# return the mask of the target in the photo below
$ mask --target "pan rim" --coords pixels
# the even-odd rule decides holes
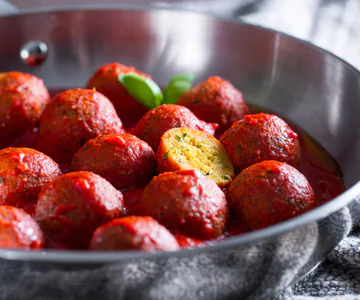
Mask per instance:
[[[268,239],[301,227],[321,220],[343,208],[360,196],[360,181],[358,181],[341,194],[330,201],[308,212],[286,221],[263,229],[236,236],[230,237],[224,240],[211,242],[209,245],[191,249],[184,249],[174,252],[160,252],[150,253],[139,251],[109,251],[105,252],[97,251],[57,250],[47,249],[35,251],[31,250],[0,249],[0,259],[19,261],[62,263],[95,264],[118,262],[131,259],[153,259],[190,256],[205,253],[222,251]],[[59,7],[28,9],[15,13],[0,16],[0,19],[14,18],[36,14],[76,12],[117,10],[118,11],[164,11],[170,13],[194,14],[211,19],[215,21],[222,21],[256,29],[281,36],[301,43],[313,50],[321,53],[326,56],[334,58],[340,62],[360,79],[360,72],[353,66],[345,60],[327,50],[315,45],[310,42],[290,35],[280,31],[271,29],[258,25],[249,24],[243,21],[203,12],[193,11],[184,8],[174,7],[167,7],[156,5],[141,5],[120,4],[116,5],[80,5]]]

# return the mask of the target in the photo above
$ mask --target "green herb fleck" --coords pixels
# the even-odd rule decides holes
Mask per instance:
[[[183,142],[183,138],[179,135],[175,135],[175,137],[179,140],[177,141]]]
[[[183,138],[184,140],[187,135],[187,133],[186,131],[183,135]]]
[[[169,150],[164,154],[163,159],[164,162],[168,157],[170,153],[170,150]]]
[[[225,180],[231,180],[231,177],[228,175],[222,175],[222,178]]]

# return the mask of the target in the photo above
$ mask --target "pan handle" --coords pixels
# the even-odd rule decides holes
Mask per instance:
[[[0,0],[0,16],[2,16],[16,13],[19,10],[14,5],[5,0]]]

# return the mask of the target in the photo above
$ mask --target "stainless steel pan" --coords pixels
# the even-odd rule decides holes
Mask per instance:
[[[200,81],[213,74],[225,77],[243,91],[247,101],[284,116],[310,133],[337,161],[343,171],[347,191],[332,201],[308,213],[272,227],[222,241],[206,247],[171,253],[116,252],[112,253],[70,251],[47,251],[33,252],[0,250],[0,295],[5,299],[145,299],[269,299],[285,287],[302,277],[319,264],[349,231],[360,210],[357,199],[360,195],[360,117],[360,73],[338,58],[311,45],[274,31],[191,12],[142,8],[108,9],[83,9],[34,12],[0,18],[0,71],[19,70],[32,73],[43,78],[49,88],[82,87],[94,69],[107,62],[117,61],[134,66],[150,74],[162,85],[170,76],[183,72],[194,72]],[[39,67],[31,68],[21,61],[19,52],[23,45],[35,39],[46,44],[48,49],[47,58]],[[25,51],[36,51],[36,47]]]

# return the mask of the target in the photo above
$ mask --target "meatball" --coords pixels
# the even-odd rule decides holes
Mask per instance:
[[[130,134],[123,134],[119,135],[108,135],[100,136],[89,141],[74,155],[71,166],[73,170],[84,170],[93,172],[101,176],[106,179],[118,189],[127,189],[133,187],[142,185],[149,182],[155,174],[156,162],[154,153],[150,146],[145,142]]]
[[[39,126],[38,136],[35,147],[39,150],[50,156],[59,163],[65,164],[70,163],[74,153],[84,144],[89,140],[99,135],[106,134],[115,134],[123,132],[122,123],[117,115],[113,106],[107,98],[94,90],[75,89],[62,92],[56,95],[51,102],[46,107],[40,119]]]
[[[263,161],[247,168],[240,173],[232,183],[228,191],[228,201],[230,209],[252,230],[263,228],[289,219],[312,209],[316,207],[316,201],[313,190],[305,177],[295,168],[285,163],[276,161]]]
[[[159,173],[181,170],[198,170],[206,176],[216,182],[221,188],[230,182],[234,176],[234,170],[231,162],[221,144],[217,139],[201,131],[181,127],[168,130],[162,137],[156,156],[157,156],[158,168]]]
[[[19,72],[10,72],[6,73],[0,73],[0,147],[8,147],[16,137],[29,130],[33,129],[36,125],[46,105],[50,100],[49,93],[42,80],[32,75]]]
[[[59,177],[44,187],[40,194],[36,207],[36,217],[45,233],[53,240],[70,248],[77,249],[87,249],[93,232],[98,226],[107,222],[115,218],[123,216],[125,212],[122,194],[118,191],[107,181],[103,178],[91,172],[80,171],[66,174]]]
[[[135,127],[133,133],[141,139],[147,142],[151,146],[154,151],[156,151],[160,142],[161,137],[168,129],[179,127],[187,127],[203,131],[211,135],[214,135],[217,124],[211,124],[200,120],[188,109],[182,106],[171,104],[165,104],[148,111]]]
[[[37,201],[38,195],[43,187],[61,174],[59,167],[51,158],[42,153],[30,148],[7,148],[0,151],[0,205],[9,205],[21,208],[31,215],[34,213],[35,205]]]
[[[234,122],[243,118],[249,111],[243,97],[242,93],[238,90],[228,81],[216,76],[208,78],[206,81],[194,87],[183,94],[178,101],[177,104],[182,105],[188,108],[200,119],[205,121],[219,124],[219,128],[217,130],[217,135],[219,135],[229,128]]]
[[[148,109],[136,101],[118,79],[118,76],[122,74],[133,73],[151,79],[149,75],[143,73],[135,69],[134,67],[122,65],[118,63],[111,63],[103,66],[96,71],[89,80],[87,84],[87,88],[96,88],[96,90],[105,95],[113,104],[119,116],[124,123],[126,128],[133,127]]]
[[[164,173],[154,178],[145,188],[140,199],[134,207],[134,214],[139,215],[150,216],[173,232],[182,234],[201,239],[210,239],[215,238],[223,234],[226,226],[228,215],[228,210],[225,195],[217,185],[198,171],[194,170],[183,170],[179,171]]]
[[[0,205],[0,248],[28,249],[38,249],[44,247],[45,241],[43,234],[38,224],[33,220],[31,216],[21,209],[12,206]]]
[[[236,173],[256,163],[266,160],[276,160],[284,162],[296,167],[298,166],[300,159],[300,146],[297,135],[288,125],[285,121],[275,115],[260,113],[261,114],[245,115],[244,119],[236,122],[221,136],[220,140],[234,166]]]
[[[149,252],[160,251],[175,251],[179,249],[179,246],[174,236],[164,227],[151,217],[145,216],[131,216],[127,217],[115,219],[106,224],[101,226],[95,231],[91,240],[90,247],[91,250],[140,250]]]

